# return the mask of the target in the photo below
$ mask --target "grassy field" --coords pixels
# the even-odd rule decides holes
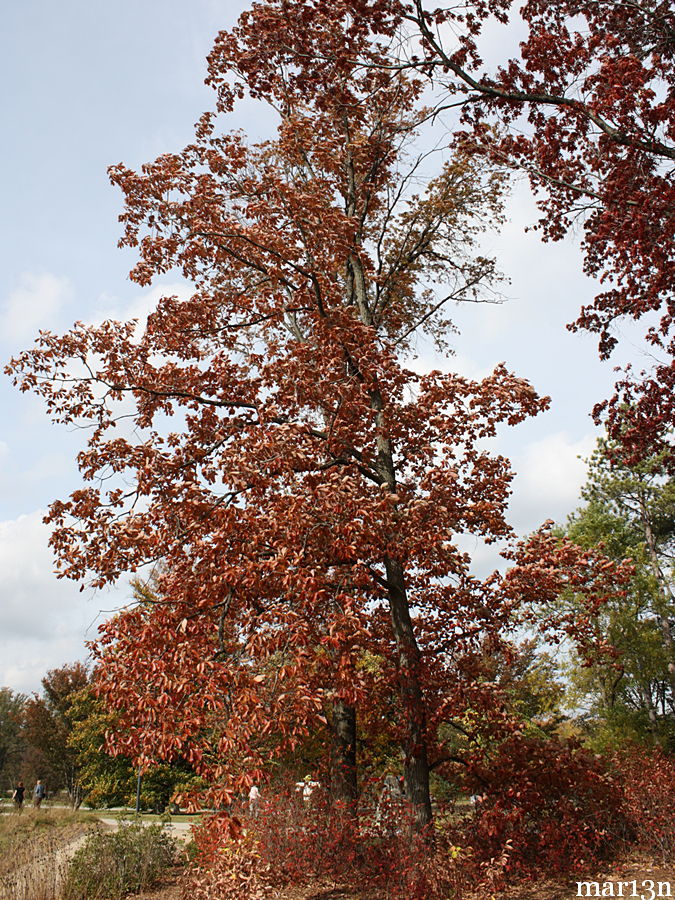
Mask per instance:
[[[28,864],[46,848],[56,843],[61,844],[87,832],[96,825],[96,818],[87,814],[66,810],[43,809],[45,810],[24,809],[20,814],[13,810],[0,819],[0,875],[23,864]]]
[[[164,829],[150,826],[163,824],[157,816],[143,816],[141,820],[128,815],[112,814],[102,817],[92,811],[74,811],[63,807],[27,808],[20,813],[7,806],[0,818],[0,900],[62,900],[66,895],[71,898],[116,897],[126,896],[126,891],[151,884],[171,874],[172,864],[176,856],[176,843]],[[113,820],[119,818],[119,829]]]
[[[40,814],[52,812],[59,816],[75,815],[83,822],[105,819],[121,818],[125,820],[141,821],[147,823],[181,822],[192,824],[200,821],[202,814],[193,814],[181,813],[169,815],[143,812],[136,816],[134,809],[130,808],[91,809],[83,807],[76,811],[72,811],[65,803],[48,801],[42,804]],[[16,815],[14,805],[10,800],[3,798],[0,801],[0,814]],[[22,815],[31,814],[35,812],[31,806],[25,805]]]

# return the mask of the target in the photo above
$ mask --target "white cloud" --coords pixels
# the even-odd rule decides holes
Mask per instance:
[[[58,327],[62,308],[72,295],[72,288],[68,279],[48,273],[38,274],[24,273],[20,278],[17,286],[9,295],[0,308],[0,335],[4,341],[14,346],[35,336],[38,330]]]
[[[562,524],[568,515],[581,504],[580,491],[587,478],[587,460],[595,448],[596,434],[588,434],[575,441],[565,432],[561,431],[527,443],[520,452],[512,453],[511,464],[516,474],[512,485],[513,491],[506,519],[519,537],[525,537],[549,519]],[[505,569],[507,564],[499,553],[509,545],[509,541],[487,544],[479,537],[461,534],[457,540],[460,548],[471,555],[473,573],[480,577],[485,577],[496,569]]]
[[[486,578],[494,571],[505,567],[504,561],[499,552],[506,546],[506,542],[500,541],[493,543],[488,543],[479,536],[468,534],[459,534],[454,537],[453,541],[457,547],[471,557],[471,571],[474,576],[481,578]]]
[[[513,495],[510,505],[510,520],[520,533],[527,533],[549,518],[561,523],[579,504],[580,491],[586,479],[587,469],[586,461],[595,447],[596,434],[588,434],[577,440],[572,440],[564,430],[529,443],[513,462],[517,474],[513,484]]]
[[[89,324],[98,325],[105,320],[127,321],[133,319],[138,319],[138,325],[137,334],[144,328],[148,316],[155,308],[161,298],[175,296],[182,300],[188,300],[195,288],[185,281],[173,283],[159,284],[137,295],[125,303],[110,294],[102,294],[99,298],[97,308],[88,319]]]
[[[123,603],[126,593],[124,587],[105,595],[80,592],[77,584],[55,578],[53,559],[48,544],[49,531],[42,521],[44,511],[38,510],[13,520],[0,522],[0,685],[23,691],[38,690],[41,679],[49,669],[86,657],[85,640],[95,637],[101,602],[109,609]]]

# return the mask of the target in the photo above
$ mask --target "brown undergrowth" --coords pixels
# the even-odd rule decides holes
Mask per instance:
[[[493,894],[496,900],[570,900],[577,896],[576,880],[595,880],[601,883],[637,880],[638,885],[648,880],[671,882],[671,891],[675,897],[675,863],[671,866],[664,866],[650,857],[636,854],[617,867],[590,871],[574,877],[543,878],[524,882]],[[381,900],[382,895],[369,889],[364,885],[359,888],[339,883],[329,879],[324,879],[310,884],[288,886],[271,896],[272,900]],[[178,868],[168,875],[164,883],[151,890],[135,896],[135,900],[181,900],[180,883],[181,872]],[[468,891],[464,896],[466,900],[486,900],[486,891],[476,892]],[[618,897],[618,888],[614,893]]]
[[[40,810],[26,809],[20,813],[12,812],[0,817],[0,900],[59,900],[62,885],[71,854],[81,841],[96,828],[96,823],[91,818],[70,810]]]

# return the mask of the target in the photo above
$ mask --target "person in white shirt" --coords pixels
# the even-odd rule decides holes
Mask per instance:
[[[249,794],[249,812],[252,818],[257,818],[259,814],[260,804],[260,792],[257,785],[253,784],[250,789]]]
[[[305,804],[309,803],[313,794],[316,789],[320,788],[320,782],[312,780],[310,775],[307,775],[302,782],[296,782],[296,790],[300,793]]]

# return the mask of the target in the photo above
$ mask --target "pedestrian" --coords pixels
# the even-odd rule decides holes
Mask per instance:
[[[43,800],[46,798],[46,789],[41,780],[42,779],[38,779],[34,789],[34,804],[35,808],[39,809]]]
[[[309,804],[313,793],[317,789],[321,787],[320,782],[313,780],[311,775],[306,775],[303,781],[296,783],[296,790],[301,793],[304,804]]]
[[[12,798],[14,802],[16,811],[21,812],[24,803],[25,791],[25,787],[23,781],[19,781],[14,791]]]
[[[253,784],[250,789],[249,794],[249,812],[252,818],[258,818],[260,805],[260,792],[257,785]]]

